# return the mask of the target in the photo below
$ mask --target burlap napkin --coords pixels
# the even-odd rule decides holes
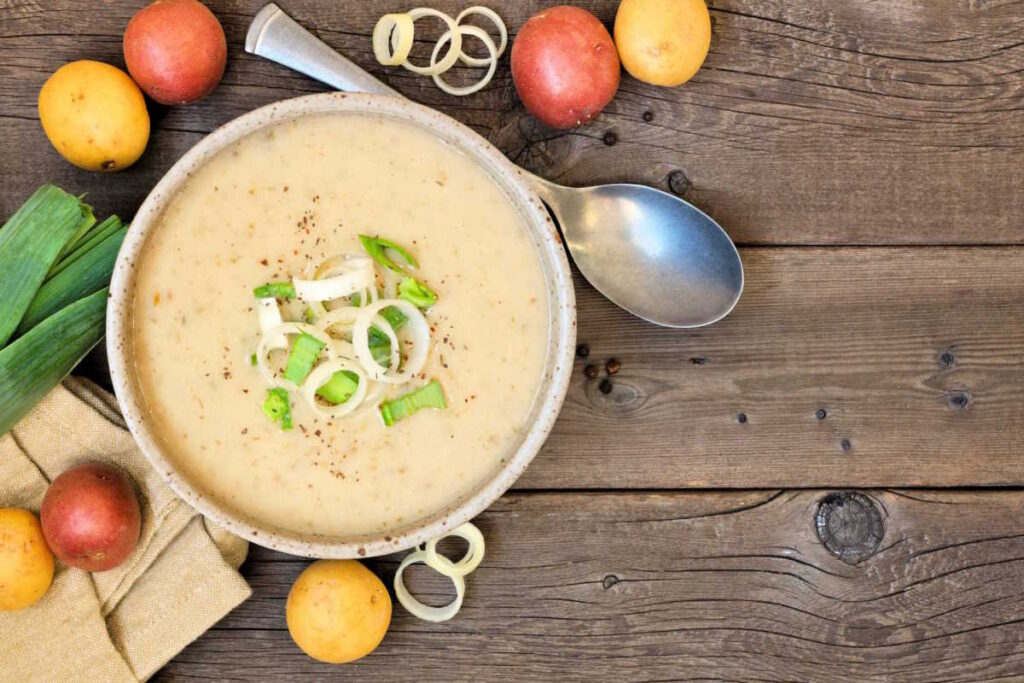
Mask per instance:
[[[124,425],[113,396],[85,380],[69,379],[45,398],[34,411],[0,439],[0,507],[26,507],[38,512],[48,481],[72,465],[88,460],[101,460],[120,466],[132,476],[139,490],[143,516],[141,539],[137,550],[119,569],[93,574],[58,564],[54,583],[46,595],[33,606],[17,612],[0,612],[0,681],[34,682],[101,681],[108,683],[145,680],[183,648],[251,594],[251,590],[236,570],[246,556],[247,543],[212,524],[175,496],[147,462]]]

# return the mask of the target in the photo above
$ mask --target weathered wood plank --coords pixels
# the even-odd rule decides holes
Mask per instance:
[[[1018,244],[1022,242],[1024,162],[1024,28],[1019,3],[958,1],[865,3],[854,0],[783,3],[719,0],[710,3],[715,27],[712,51],[704,69],[686,87],[659,90],[626,77],[616,101],[593,124],[574,132],[556,133],[539,127],[517,101],[505,65],[486,91],[462,100],[440,94],[431,83],[400,70],[383,70],[372,62],[368,34],[379,14],[407,7],[396,0],[350,3],[344,7],[315,0],[292,0],[281,4],[328,42],[412,98],[445,111],[474,127],[526,167],[571,185],[630,179],[676,190],[718,218],[738,241],[749,244]],[[46,76],[66,60],[94,58],[121,64],[120,33],[138,3],[0,1],[0,115],[7,149],[0,159],[0,214],[10,214],[19,199],[45,180],[59,180],[111,203],[114,210],[129,216],[161,173],[203,133],[248,110],[274,100],[322,90],[309,80],[241,52],[245,27],[263,0],[210,0],[225,25],[231,47],[228,72],[219,91],[197,106],[155,110],[154,146],[138,166],[111,179],[72,171],[46,146],[36,123],[35,94]],[[546,2],[495,3],[513,31]],[[580,2],[610,24],[616,0]],[[440,0],[436,6],[455,12],[466,3]]]
[[[578,280],[579,341],[590,344],[589,362],[599,366],[614,356],[622,365],[607,396],[599,388],[603,379],[587,380],[578,360],[566,405],[547,444],[517,485],[530,488],[896,486],[941,486],[1024,483],[1020,446],[1024,439],[1024,254],[1019,248],[809,249],[743,249],[748,286],[734,314],[713,327],[687,332],[656,328],[632,318]]]
[[[503,499],[478,520],[489,541],[485,562],[470,578],[466,604],[457,619],[439,626],[418,622],[397,606],[389,635],[377,652],[355,665],[331,667],[308,660],[291,642],[284,625],[284,599],[306,561],[256,548],[244,569],[256,595],[174,660],[157,680],[360,680],[549,681],[553,680],[918,681],[988,681],[1018,676],[1024,668],[1024,587],[1019,580],[1024,554],[1020,517],[1024,495],[1018,492],[866,492],[884,522],[879,551],[853,566],[833,557],[818,541],[813,518],[826,491],[698,494],[513,494]],[[417,589],[441,602],[446,589],[424,573],[412,573]],[[390,585],[396,557],[370,562]]]

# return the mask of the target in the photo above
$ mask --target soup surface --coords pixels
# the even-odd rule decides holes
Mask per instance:
[[[359,114],[329,114],[295,120],[257,131],[223,151],[196,172],[171,202],[147,243],[139,268],[133,312],[133,351],[139,385],[155,433],[184,476],[203,493],[245,517],[286,531],[352,538],[400,529],[460,501],[488,479],[514,451],[539,389],[548,343],[548,296],[538,254],[517,210],[494,180],[470,158],[411,124]],[[342,419],[324,420],[293,395],[294,430],[284,431],[261,410],[268,386],[250,362],[260,336],[253,289],[264,283],[299,276],[331,255],[360,253],[359,233],[379,234],[407,247],[419,261],[418,274],[440,297],[425,314],[433,332],[424,377],[439,380],[447,398],[447,409],[421,411],[387,428],[372,405]],[[410,388],[390,389],[392,398]]]

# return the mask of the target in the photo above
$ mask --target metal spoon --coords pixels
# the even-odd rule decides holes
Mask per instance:
[[[727,234],[715,221],[689,203],[670,194],[637,184],[614,184],[582,188],[563,187],[528,173],[524,174],[558,220],[571,255],[584,277],[612,302],[639,317],[659,325],[682,328],[701,327],[725,318],[738,301],[743,287],[743,271],[738,252]],[[258,13],[249,28],[245,45],[246,51],[291,68],[340,90],[402,96],[319,40],[271,2]]]

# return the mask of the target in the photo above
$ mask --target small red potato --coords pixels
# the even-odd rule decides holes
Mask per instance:
[[[553,128],[569,128],[586,123],[604,108],[616,93],[620,78],[620,62],[611,36],[597,17],[583,9],[569,6],[558,6],[538,12],[524,24],[514,42],[511,53],[511,67],[514,84],[521,99],[528,110],[541,121]]]
[[[122,564],[138,544],[141,527],[140,507],[133,487],[127,476],[113,467],[99,462],[89,462],[70,468],[53,480],[45,494],[40,513],[43,535],[54,554],[66,564],[92,572],[106,571]]]
[[[225,35],[221,25],[212,12],[198,0],[157,0],[138,12],[129,22],[123,38],[124,56],[129,73],[144,92],[157,102],[169,105],[191,103],[209,94],[220,82],[226,65],[227,51]]]

